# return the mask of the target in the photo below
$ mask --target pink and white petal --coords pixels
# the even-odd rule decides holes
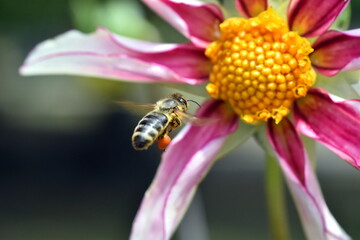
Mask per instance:
[[[359,146],[360,136],[360,100],[346,100],[340,99],[325,92],[324,90],[314,88],[308,92],[307,96],[297,101],[294,106],[294,117],[296,121],[296,125],[298,130],[305,135],[314,139],[320,142],[326,146],[336,154],[356,168],[360,170],[360,150]]]
[[[195,84],[201,84],[207,80],[210,69],[210,64],[203,51],[191,44],[163,44],[147,42],[128,38],[116,35],[103,28],[98,28],[97,31],[91,34],[84,34],[78,31],[74,30],[69,31],[53,39],[47,40],[41,43],[30,53],[25,62],[20,69],[21,74],[26,75],[55,74],[67,74],[100,77],[121,80],[130,80],[146,82],[169,82]]]
[[[236,7],[240,14],[245,17],[248,18],[254,17],[258,15],[260,13],[264,11],[268,8],[268,1],[266,0],[235,0]]]
[[[219,36],[219,24],[224,21],[224,17],[220,7],[215,4],[209,3],[205,3],[201,1],[195,0],[143,0],[150,8],[163,18],[198,47],[205,48]]]
[[[293,181],[298,181],[300,184],[305,185],[305,153],[302,147],[298,147],[303,145],[298,135],[293,128],[292,123],[285,117],[278,125],[273,121],[269,121],[267,125],[267,137],[276,153],[279,157],[281,165],[287,177]]]
[[[332,30],[327,32],[323,34],[314,42],[313,47],[315,51],[310,55],[311,62],[315,69],[322,74],[329,76],[332,76],[336,74],[341,71],[354,70],[360,69],[360,29],[356,29],[343,32]]]
[[[279,163],[291,192],[301,219],[302,224],[308,239],[315,240],[322,239],[326,240],[335,239],[341,240],[350,239],[348,235],[344,232],[330,212],[326,204],[314,172],[308,159],[302,142],[292,123],[286,117],[278,125],[273,121],[268,121],[267,130],[268,139],[278,157]]]
[[[350,2],[349,0],[325,0],[327,1],[319,0],[291,0],[288,6],[287,15],[288,21],[288,25],[290,29],[297,32],[304,37],[315,37],[320,35],[326,31]]]
[[[210,100],[201,107],[197,116],[217,119],[208,125],[203,126],[187,125],[170,144],[163,155],[162,160],[155,177],[143,200],[134,222],[130,239],[133,240],[166,240],[170,238],[183,216],[190,203],[198,185],[215,161],[215,157],[222,147],[226,140],[228,135],[235,131],[237,127],[238,119],[235,114],[229,112],[226,106],[220,101]]]

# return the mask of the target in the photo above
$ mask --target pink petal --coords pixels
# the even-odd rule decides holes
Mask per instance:
[[[214,162],[216,154],[220,151],[228,135],[236,130],[238,119],[234,114],[229,112],[223,103],[215,100],[210,100],[201,107],[198,116],[219,119],[210,125],[198,126],[189,125],[185,127],[166,149],[154,180],[145,195],[140,208],[135,219],[130,239],[135,240],[145,240],[149,239],[156,240],[166,240],[170,238],[183,216],[194,194],[199,183],[206,174]]]
[[[198,84],[202,83],[208,79],[210,64],[203,51],[191,44],[162,44],[146,42],[127,38],[116,35],[103,28],[98,28],[96,32],[91,34],[84,34],[75,30],[69,31],[53,39],[39,44],[29,55],[20,71],[24,75],[57,74],[69,74],[90,76],[108,78],[120,80],[124,79],[147,82],[178,82],[192,84]]]
[[[217,38],[219,31],[219,25],[224,19],[221,9],[217,5],[194,0],[143,0],[151,9],[161,16],[185,36],[193,42],[196,46],[204,48]]]
[[[279,163],[291,192],[293,197],[308,239],[324,239],[328,240],[333,239],[350,239],[338,224],[330,212],[323,197],[315,175],[304,149],[303,144],[292,123],[286,118],[276,125],[273,121],[269,121],[267,127],[267,133],[270,143],[277,154]]]
[[[235,0],[236,7],[242,16],[249,18],[257,16],[260,13],[268,8],[268,1],[266,0]]]
[[[298,129],[301,133],[321,142],[336,154],[359,170],[360,168],[360,149],[359,145],[360,139],[360,100],[339,100],[322,90],[315,88],[308,92],[307,96],[297,101],[294,106],[294,115]]]
[[[334,75],[341,71],[351,70],[355,70],[360,69],[360,29],[355,29],[357,30],[353,30],[342,32],[332,30],[325,33],[318,38],[313,45],[314,51],[310,56],[311,61],[316,70],[322,74],[329,76]]]
[[[313,37],[318,36],[326,31],[350,2],[349,0],[291,0],[288,6],[288,10],[287,14],[288,18],[288,24],[291,30],[295,31],[305,37]]]
[[[269,121],[267,129],[267,134],[273,148],[281,160],[283,165],[286,166],[287,176],[294,180],[298,180],[300,184],[305,185],[305,153],[303,147],[298,146],[302,146],[302,142],[295,131],[290,121],[286,118],[279,123],[281,124],[275,124],[274,121]],[[293,144],[288,144],[288,142],[291,143]]]

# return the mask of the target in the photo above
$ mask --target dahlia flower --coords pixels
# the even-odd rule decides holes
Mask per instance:
[[[302,134],[320,142],[355,168],[360,169],[360,101],[343,99],[348,96],[358,98],[345,78],[348,71],[360,69],[360,29],[347,31],[329,30],[339,15],[349,4],[349,0],[291,0],[279,5],[279,1],[253,0],[234,0],[239,16],[226,18],[219,5],[195,0],[142,0],[145,4],[162,17],[187,38],[190,42],[179,44],[167,44],[147,42],[116,35],[103,28],[98,28],[93,34],[85,34],[73,30],[39,44],[29,55],[20,71],[24,75],[55,74],[74,74],[138,82],[167,83],[172,82],[181,85],[194,85],[193,88],[202,87],[205,82],[209,100],[197,111],[197,116],[217,119],[210,124],[199,126],[189,124],[176,136],[162,156],[162,160],[155,177],[145,195],[134,222],[130,239],[169,239],[176,229],[188,207],[199,183],[219,157],[236,147],[253,134],[260,135],[265,132],[268,140],[263,146],[268,155],[275,154],[297,207],[307,239],[349,239],[330,212],[324,199],[300,136]],[[340,88],[347,89],[339,98],[327,90]],[[335,75],[342,77],[333,82]]]

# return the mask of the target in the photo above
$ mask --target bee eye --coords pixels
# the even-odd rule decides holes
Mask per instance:
[[[182,104],[187,105],[187,101],[184,99],[180,97],[179,96],[178,101],[180,101]]]

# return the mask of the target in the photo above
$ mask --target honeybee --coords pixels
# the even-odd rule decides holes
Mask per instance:
[[[171,131],[182,125],[183,121],[190,120],[196,118],[186,113],[188,110],[188,102],[190,101],[196,103],[199,107],[199,104],[192,100],[186,100],[184,96],[178,93],[171,94],[171,96],[161,99],[152,105],[144,105],[146,106],[150,106],[154,109],[149,112],[140,120],[135,128],[134,132],[132,136],[132,145],[135,150],[147,150],[156,140],[158,143],[158,148],[164,150],[171,141],[169,134]]]

